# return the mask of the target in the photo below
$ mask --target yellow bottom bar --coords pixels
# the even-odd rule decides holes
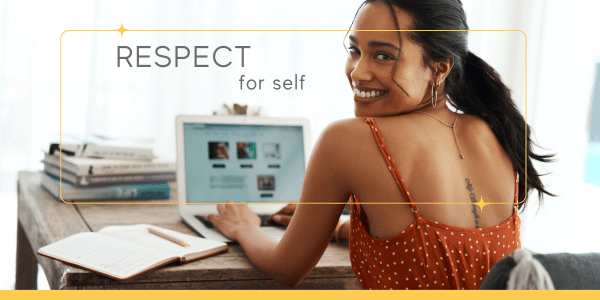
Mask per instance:
[[[20,300],[24,299],[47,300],[113,300],[126,299],[161,300],[184,299],[195,300],[199,299],[206,300],[221,300],[225,299],[240,300],[250,300],[255,299],[264,300],[268,299],[279,300],[288,299],[315,300],[319,299],[336,300],[340,299],[347,300],[359,299],[394,300],[404,299],[408,300],[417,299],[454,300],[483,299],[487,300],[540,299],[548,300],[569,298],[578,300],[585,299],[600,299],[600,291],[0,291],[0,299],[7,300]]]

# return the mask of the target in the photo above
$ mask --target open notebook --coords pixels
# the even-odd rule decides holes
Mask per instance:
[[[83,268],[117,280],[127,280],[141,274],[173,262],[184,263],[227,251],[229,246],[225,243],[188,235],[151,225],[141,224],[126,226],[108,226],[96,232],[79,233],[41,248],[37,252],[38,254]],[[182,246],[149,232],[149,228],[188,243],[189,247]]]

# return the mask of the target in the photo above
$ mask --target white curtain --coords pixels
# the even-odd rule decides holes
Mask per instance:
[[[302,117],[310,119],[313,144],[320,131],[332,121],[353,116],[353,103],[344,72],[346,53],[342,43],[345,32],[125,32],[123,39],[118,32],[66,32],[62,39],[62,132],[103,134],[154,138],[156,151],[168,157],[175,158],[174,117],[178,114],[210,114],[224,104],[239,103],[261,108],[266,115],[274,117]],[[51,138],[59,132],[59,59],[60,35],[67,29],[117,29],[122,24],[129,29],[348,29],[361,1],[274,1],[0,1],[0,225],[0,240],[7,241],[0,250],[0,288],[11,288],[13,280],[16,221],[16,175],[18,170],[40,170],[41,160]],[[600,229],[593,221],[594,208],[598,208],[598,188],[583,183],[583,161],[587,132],[586,125],[595,60],[600,52],[598,35],[593,33],[599,24],[594,12],[600,11],[599,3],[592,1],[496,1],[463,1],[471,29],[521,29],[527,36],[527,98],[528,120],[539,143],[557,155],[559,162],[545,166],[552,173],[542,179],[550,191],[560,195],[549,199],[536,215],[536,195],[530,195],[531,204],[523,215],[523,245],[539,252],[584,251],[600,251],[600,245],[588,235]],[[470,49],[495,67],[510,88],[521,111],[525,113],[525,36],[519,32],[470,32]],[[116,45],[138,46],[151,45],[151,54],[158,45],[169,46],[172,60],[175,46],[208,46],[209,68],[193,68],[193,54],[178,67],[156,68],[116,68]],[[212,49],[222,45],[229,46],[250,45],[243,69],[235,51],[231,55],[232,67],[219,68],[211,62]],[[272,79],[293,79],[295,74],[306,75],[305,90],[277,91],[272,89]],[[262,91],[239,90],[239,77],[242,73],[248,79],[266,79]],[[156,59],[154,55],[147,62],[153,64]]]
[[[555,153],[557,162],[534,167],[541,173],[551,173],[541,179],[549,191],[558,195],[557,197],[546,197],[544,205],[538,211],[537,194],[529,195],[530,204],[521,216],[523,220],[522,233],[523,246],[538,252],[600,252],[600,241],[594,236],[600,229],[600,224],[594,220],[600,208],[600,188],[583,182],[585,153],[588,140],[591,95],[597,61],[600,56],[600,35],[593,33],[600,25],[596,12],[600,11],[600,3],[596,1],[573,1],[568,3],[559,1],[464,1],[470,29],[521,29],[527,36],[527,111],[528,123],[533,129],[532,138],[549,151],[537,150],[541,153]],[[511,55],[515,49],[522,49],[519,41],[504,40],[502,47],[496,48],[487,44],[489,40],[470,44],[476,53],[479,49],[484,56],[501,57],[502,61],[491,65],[497,68],[513,92],[520,109],[524,113],[523,101],[519,98],[525,93],[520,83],[523,79],[522,70],[514,65],[515,60]]]

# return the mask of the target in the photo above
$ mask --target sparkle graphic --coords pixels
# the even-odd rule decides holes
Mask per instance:
[[[128,30],[123,27],[123,23],[122,23],[120,28],[115,31],[117,31],[121,33],[121,37],[123,37],[124,32],[125,32]]]
[[[475,205],[478,205],[480,208],[482,212],[484,207],[485,206],[489,204],[489,203],[484,202],[483,198],[481,195],[480,201],[476,203],[472,203]]]

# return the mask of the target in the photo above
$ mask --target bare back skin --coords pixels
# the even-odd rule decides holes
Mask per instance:
[[[397,165],[408,189],[423,217],[448,225],[470,228],[477,228],[475,219],[481,228],[498,225],[510,218],[513,211],[515,180],[512,164],[491,130],[483,120],[471,115],[459,115],[456,127],[456,134],[465,158],[461,159],[451,129],[428,115],[414,113],[395,117],[374,118],[389,150]],[[388,238],[396,236],[409,226],[415,219],[408,202],[402,194],[385,162],[368,125],[364,121],[364,117],[343,121],[343,126],[355,134],[343,136],[339,143],[344,150],[339,151],[349,160],[345,166],[352,191],[361,203],[367,215],[372,236],[380,238]],[[418,204],[422,203],[433,203],[471,202],[470,192],[467,188],[467,178],[471,185],[473,194],[477,195],[476,202],[482,196],[486,203],[503,203],[507,205],[486,205],[483,211],[477,206],[476,214],[472,213],[473,205],[459,204]],[[444,108],[445,113],[436,115],[444,122],[453,124],[455,114]],[[398,205],[368,203],[399,203]]]

